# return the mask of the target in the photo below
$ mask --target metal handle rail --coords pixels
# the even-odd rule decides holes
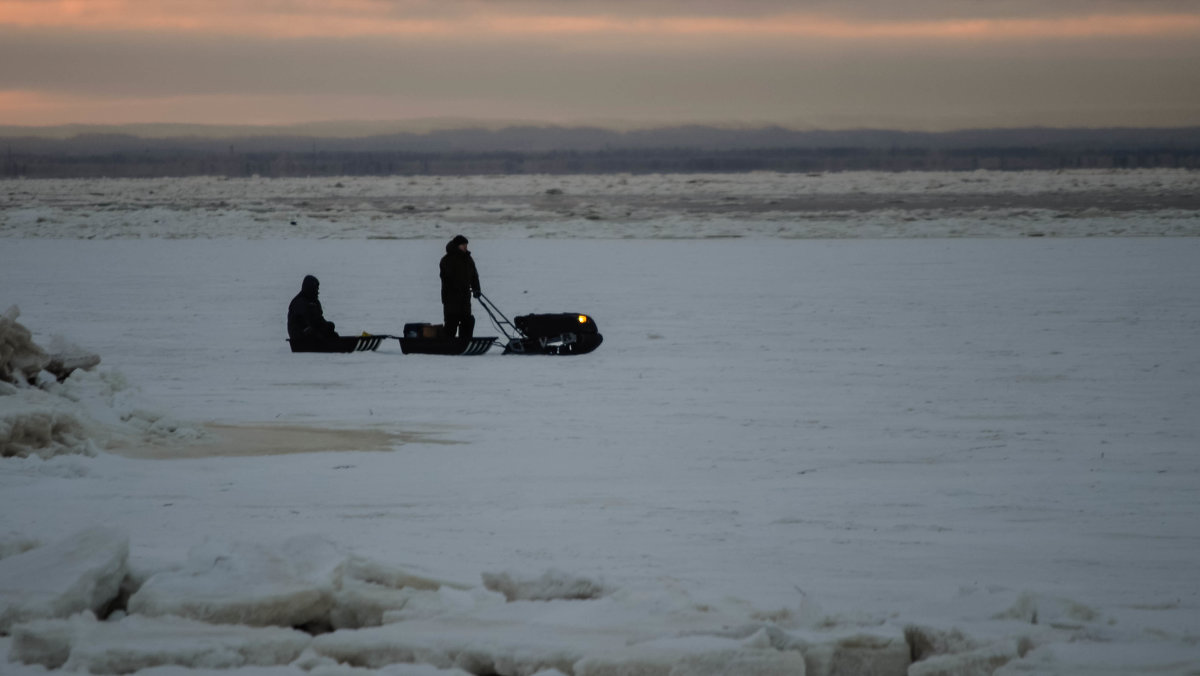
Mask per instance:
[[[489,316],[493,324],[505,337],[510,342],[519,337],[523,337],[523,332],[518,329],[489,298],[481,292],[477,298]],[[505,324],[511,329],[512,333],[505,329]],[[500,319],[496,319],[498,314]]]

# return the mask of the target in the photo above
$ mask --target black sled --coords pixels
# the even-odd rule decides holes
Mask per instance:
[[[364,335],[362,336],[340,336],[323,339],[319,341],[293,341],[289,339],[290,348],[292,352],[339,353],[347,353],[361,351],[375,351],[384,339],[394,337],[383,335]]]
[[[504,354],[575,355],[590,353],[602,343],[603,339],[593,318],[585,314],[573,313],[557,313],[521,315],[510,321],[486,296],[480,295],[479,300],[500,332],[504,334],[507,342],[504,346]]]
[[[442,326],[425,323],[405,323],[403,335],[399,339],[403,354],[468,355],[480,355],[488,351],[498,341],[496,336],[467,338],[457,337],[444,337]]]

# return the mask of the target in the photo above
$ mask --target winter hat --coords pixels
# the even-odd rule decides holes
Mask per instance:
[[[468,244],[468,240],[464,235],[458,234],[451,240],[450,244],[453,248],[464,244]]]

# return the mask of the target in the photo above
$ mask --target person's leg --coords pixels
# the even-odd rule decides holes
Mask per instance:
[[[460,316],[450,305],[445,305],[443,314],[444,318],[444,331],[443,336],[449,338],[455,337],[460,321]]]
[[[444,303],[444,322],[446,329],[446,337],[470,337],[474,321],[471,315],[471,300],[469,294],[463,294],[462,298],[449,303]]]

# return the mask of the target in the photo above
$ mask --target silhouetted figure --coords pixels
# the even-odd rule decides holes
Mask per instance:
[[[319,282],[317,278],[308,274],[303,281],[301,291],[294,297],[289,306],[287,320],[287,328],[292,352],[329,351],[335,344],[338,338],[334,323],[326,320],[319,299]]]
[[[475,320],[471,312],[471,297],[479,298],[481,291],[479,279],[475,264],[467,247],[468,241],[466,237],[457,234],[446,246],[446,255],[440,260],[441,296],[443,305],[445,337],[472,338]]]

